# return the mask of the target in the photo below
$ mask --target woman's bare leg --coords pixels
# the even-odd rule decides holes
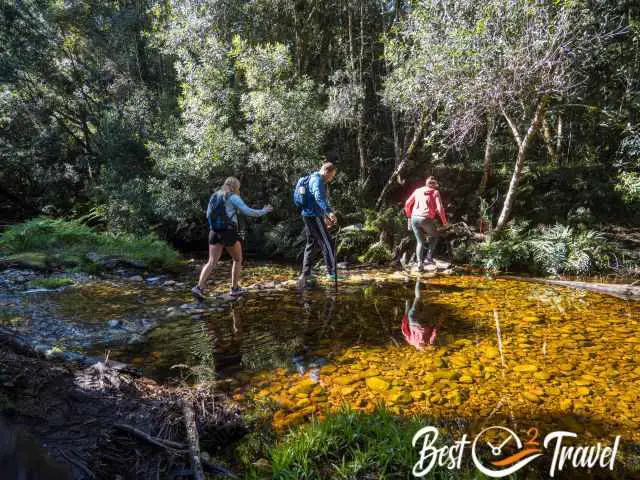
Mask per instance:
[[[214,245],[209,245],[209,259],[207,263],[203,266],[199,279],[198,285],[203,291],[206,287],[206,283],[212,273],[214,268],[218,262],[223,251],[223,244],[216,244]]]
[[[241,273],[242,255],[241,243],[238,241],[231,247],[226,247],[227,252],[229,253],[233,260],[232,269],[232,280],[232,288],[237,288]]]

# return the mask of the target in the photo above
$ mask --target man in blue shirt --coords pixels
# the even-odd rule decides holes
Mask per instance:
[[[307,285],[311,277],[314,250],[316,246],[320,246],[323,254],[328,276],[331,280],[338,280],[337,273],[334,244],[327,228],[337,223],[336,217],[329,203],[327,195],[327,184],[333,180],[337,172],[336,168],[331,162],[326,162],[321,167],[319,171],[311,174],[308,182],[309,196],[309,201],[302,210],[302,215],[305,226],[306,244],[305,248],[302,273],[298,280],[298,287],[303,288]]]

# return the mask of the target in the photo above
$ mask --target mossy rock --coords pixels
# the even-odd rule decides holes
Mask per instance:
[[[40,270],[49,270],[51,267],[50,260],[47,254],[39,252],[22,252],[0,258],[0,269],[4,269],[12,267],[24,268]]]

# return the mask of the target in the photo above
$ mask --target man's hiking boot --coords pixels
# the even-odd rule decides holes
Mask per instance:
[[[335,282],[336,281],[341,281],[345,280],[345,276],[335,273],[333,274],[327,274],[325,278],[329,281]]]
[[[203,301],[207,299],[206,298],[204,291],[197,285],[196,284],[191,290],[192,295],[198,299]]]
[[[297,288],[300,289],[310,288],[316,285],[316,278],[312,275],[307,276],[303,275],[300,275],[297,280],[296,285]]]

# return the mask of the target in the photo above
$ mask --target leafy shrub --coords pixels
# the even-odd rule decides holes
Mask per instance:
[[[476,245],[470,248],[471,263],[491,272],[498,272],[521,268],[526,268],[531,262],[531,254],[527,240],[527,231],[529,227],[528,223],[515,220],[512,220],[498,237],[491,237],[485,242]]]
[[[363,226],[356,226],[342,230],[338,236],[337,245],[337,252],[340,257],[351,260],[356,259],[360,262],[381,264],[390,261],[393,256],[390,248],[401,241],[403,236],[407,236],[406,225],[406,220],[399,209],[391,207],[383,211],[364,210],[365,221]]]
[[[615,246],[607,242],[603,234],[592,230],[581,230],[558,224],[551,226],[541,226],[536,229],[530,229],[527,222],[511,221],[502,234],[471,248],[471,262],[489,271],[496,272],[512,270],[527,270],[533,273],[541,273],[554,275],[565,274],[587,275],[610,269],[611,260],[616,252]]]
[[[362,263],[367,263],[382,264],[387,263],[391,261],[393,257],[392,253],[388,246],[382,241],[379,241],[369,246],[368,250],[362,255],[357,259]]]
[[[530,247],[537,266],[546,273],[555,275],[563,273],[585,275],[608,269],[611,256],[615,253],[615,249],[608,244],[602,233],[591,230],[578,231],[572,228],[558,224],[550,227],[542,227],[535,233],[529,241]]]

